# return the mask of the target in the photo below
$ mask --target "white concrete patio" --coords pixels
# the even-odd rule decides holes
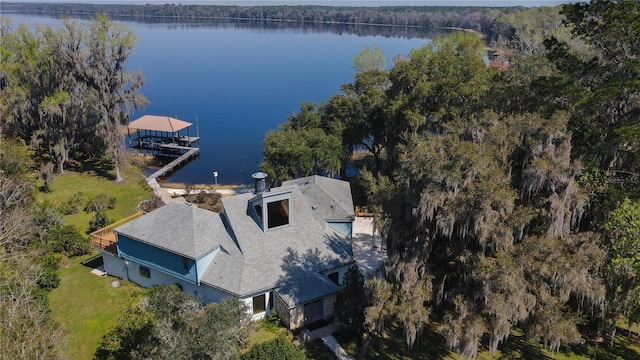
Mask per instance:
[[[386,256],[386,250],[383,248],[382,239],[378,232],[374,232],[373,218],[369,217],[356,217],[353,226],[353,240],[352,244],[354,257],[361,271],[366,277],[376,271],[380,266]]]

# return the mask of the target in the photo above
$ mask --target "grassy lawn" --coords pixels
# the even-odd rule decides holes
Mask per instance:
[[[114,278],[106,276],[100,277],[90,273],[92,269],[81,263],[95,255],[98,252],[72,259],[64,259],[60,271],[61,284],[58,288],[51,291],[49,298],[53,319],[63,326],[66,336],[66,343],[60,344],[62,353],[69,359],[91,359],[102,336],[108,332],[115,323],[122,309],[133,302],[143,290],[136,285],[122,281],[120,287],[114,288],[110,283]]]
[[[60,272],[60,286],[48,295],[53,318],[64,327],[66,343],[60,344],[62,353],[69,359],[91,359],[101,337],[113,327],[122,309],[133,302],[142,289],[132,283],[122,282],[122,287],[114,288],[109,284],[115,278],[107,277],[100,277],[90,273],[91,268],[83,265],[84,261],[98,254],[95,250],[92,254],[62,261]],[[115,184],[113,173],[99,164],[83,164],[83,168],[77,168],[78,171],[66,171],[64,175],[56,177],[50,187],[51,193],[39,193],[39,201],[48,201],[52,203],[62,203],[78,192],[82,192],[85,201],[101,193],[107,193],[117,198],[115,208],[107,211],[108,219],[119,220],[135,213],[139,202],[154,195],[147,188],[143,178],[132,168],[123,169],[124,182]],[[87,230],[93,213],[85,213],[81,208],[79,213],[64,217],[64,223],[74,225],[84,234]]]
[[[561,346],[560,350],[554,354],[542,348],[542,346],[531,339],[527,339],[521,331],[514,330],[508,340],[499,346],[499,350],[494,357],[490,356],[487,348],[481,348],[476,359],[488,360],[493,359],[610,359],[640,359],[640,340],[633,338],[627,340],[627,330],[619,329],[613,346],[606,344],[600,344],[596,351],[595,344],[587,342],[581,345],[569,346]],[[408,350],[404,340],[404,334],[401,328],[394,324],[390,328],[384,331],[378,336],[372,337],[368,350],[368,358],[390,359],[462,359],[447,347],[444,337],[438,334],[434,325],[426,328],[419,340],[412,350]]]
[[[85,201],[90,199],[101,193],[108,193],[116,198],[116,205],[114,209],[107,210],[107,216],[113,220],[119,220],[135,213],[137,205],[143,200],[154,195],[142,177],[136,173],[133,168],[124,168],[123,173],[125,181],[121,183],[115,183],[109,174],[93,170],[93,175],[86,171],[84,172],[66,171],[64,175],[57,176],[50,186],[51,193],[39,193],[39,200],[59,204],[65,202],[78,192],[82,192]],[[95,213],[86,213],[81,209],[77,214],[66,216],[64,220],[66,224],[75,225],[84,234],[88,228],[88,223]]]

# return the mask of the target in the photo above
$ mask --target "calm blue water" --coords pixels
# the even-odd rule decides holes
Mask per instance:
[[[144,110],[136,112],[132,118],[147,114],[171,116],[194,123],[198,120],[201,152],[201,156],[165,180],[170,182],[199,183],[213,183],[213,170],[218,172],[218,183],[251,183],[251,174],[257,171],[262,155],[262,141],[267,130],[276,128],[298,109],[301,101],[321,102],[340,90],[340,85],[351,81],[354,74],[353,59],[357,52],[368,46],[378,45],[386,54],[388,67],[392,64],[391,58],[426,44],[426,39],[388,38],[380,36],[362,36],[321,32],[308,29],[249,29],[232,25],[200,26],[168,24],[148,24],[125,22],[133,30],[139,40],[127,66],[142,72],[146,81],[141,91],[150,102]],[[42,23],[55,24],[55,20],[32,16],[10,15],[14,22]]]

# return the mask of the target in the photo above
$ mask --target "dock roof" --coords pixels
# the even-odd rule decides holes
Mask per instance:
[[[129,123],[128,128],[132,129],[145,130],[151,130],[167,132],[176,132],[192,125],[192,123],[166,116],[149,115],[145,115]]]

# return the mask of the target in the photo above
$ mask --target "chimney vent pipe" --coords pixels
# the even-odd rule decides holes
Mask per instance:
[[[264,192],[268,192],[269,190],[267,187],[266,182],[267,174],[262,172],[258,172],[251,175],[254,180],[255,184],[255,193],[256,195],[260,194]]]

